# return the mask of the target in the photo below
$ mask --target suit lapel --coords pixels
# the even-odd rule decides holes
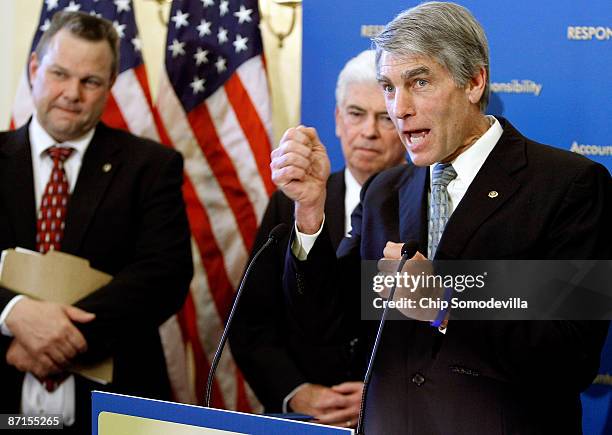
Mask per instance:
[[[5,201],[6,210],[15,234],[15,245],[35,250],[36,218],[36,209],[30,144],[28,131],[29,123],[18,130],[12,133],[7,133],[8,141],[4,145],[3,153],[0,163],[1,191]]]
[[[427,229],[426,212],[429,177],[429,168],[417,167],[409,163],[411,168],[407,168],[398,190],[399,210],[398,220],[400,224],[399,233],[401,242],[406,242],[413,240],[419,242],[419,252],[426,253],[427,247]]]
[[[502,207],[513,195],[519,189],[520,185],[511,175],[526,165],[525,145],[524,138],[507,121],[500,119],[504,132],[471,184],[462,200],[452,215],[448,222],[439,244],[436,258],[458,258],[479,227],[498,209]]]
[[[73,193],[72,193],[68,207],[66,221],[66,228],[62,245],[62,251],[73,253],[77,253],[97,208],[104,197],[111,182],[120,165],[120,147],[112,137],[111,130],[103,124],[99,123],[93,138],[86,151]]]
[[[337,248],[345,233],[345,194],[346,190],[344,176],[344,170],[332,174],[329,180],[327,188],[327,193],[328,197],[325,205],[326,223],[327,221],[330,236],[333,246]]]

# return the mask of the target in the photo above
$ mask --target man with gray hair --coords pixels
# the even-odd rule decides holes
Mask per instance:
[[[290,311],[284,307],[282,296],[283,259],[288,241],[287,235],[276,248],[265,251],[259,259],[246,286],[242,302],[237,312],[230,337],[233,354],[245,377],[268,412],[292,411],[312,415],[321,423],[353,427],[357,420],[362,389],[361,379],[363,368],[355,354],[357,348],[358,324],[329,325],[332,333],[313,338],[303,334],[293,320]],[[328,196],[325,205],[329,233],[333,246],[337,247],[341,240],[350,230],[350,214],[359,201],[359,192],[365,181],[375,173],[405,162],[405,151],[385,107],[376,79],[375,52],[367,49],[348,61],[338,76],[336,91],[336,133],[339,139],[346,165],[345,169],[331,174],[327,183]],[[272,197],[259,230],[253,253],[266,241],[270,230],[282,222],[293,225],[293,202],[278,190]]]
[[[489,49],[482,27],[466,8],[452,3],[429,2],[400,13],[374,40],[379,84],[385,99],[387,110],[414,165],[390,169],[371,179],[362,192],[361,204],[353,214],[352,237],[343,241],[336,254],[326,233],[325,185],[329,172],[328,156],[314,129],[301,126],[287,131],[280,146],[272,152],[273,180],[295,204],[295,229],[285,263],[284,294],[299,327],[316,337],[334,319],[360,316],[354,288],[359,288],[360,260],[400,259],[402,242],[417,241],[420,249],[411,260],[529,259],[609,259],[611,254],[610,174],[604,167],[581,156],[537,143],[521,135],[505,118],[484,115],[489,93]],[[581,433],[581,412],[579,394],[595,377],[608,322],[568,321],[551,322],[453,321],[443,312],[419,321],[390,322],[386,324],[366,402],[365,425],[366,434],[450,434]]]
[[[15,131],[0,132],[0,250],[19,247],[46,253],[56,249],[88,260],[91,266],[114,276],[110,282],[71,305],[35,299],[0,286],[0,413],[35,415],[60,415],[64,425],[63,433],[84,434],[91,432],[91,391],[95,389],[168,400],[172,395],[157,327],[180,308],[187,293],[192,273],[189,229],[182,194],[183,159],[178,152],[151,141],[106,126],[100,120],[118,72],[119,57],[118,36],[111,22],[82,12],[56,12],[30,59],[29,75],[35,112],[27,124]],[[100,362],[110,357],[113,361],[112,382],[105,384],[72,373],[73,364]]]

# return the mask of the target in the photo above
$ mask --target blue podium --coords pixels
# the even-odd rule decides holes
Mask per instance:
[[[196,406],[95,391],[92,394],[92,435],[230,435],[237,434],[270,435],[293,434],[316,435],[349,435],[355,432],[351,429],[335,428],[307,422],[302,422],[273,417],[206,408]]]

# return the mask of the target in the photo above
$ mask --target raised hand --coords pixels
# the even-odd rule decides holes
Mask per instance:
[[[279,147],[272,152],[271,157],[272,180],[287,196],[295,202],[295,208],[296,222],[301,232],[312,234],[318,230],[323,220],[324,207],[326,195],[326,185],[330,172],[330,165],[326,150],[319,138],[315,129],[303,126],[287,129],[281,140]]]

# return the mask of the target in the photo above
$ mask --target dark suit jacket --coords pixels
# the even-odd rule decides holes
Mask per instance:
[[[114,357],[113,383],[107,389],[117,392],[164,399],[171,397],[158,328],[161,323],[180,308],[186,295],[192,274],[190,235],[181,191],[182,181],[182,157],[175,151],[155,143],[106,126],[100,122],[85,154],[75,188],[69,200],[62,251],[88,259],[93,267],[113,275],[111,282],[74,305],[96,314],[96,320],[79,327],[88,342],[88,349],[82,360],[99,360],[110,355]],[[0,133],[0,250],[17,246],[35,250],[36,217],[30,145],[27,125],[15,131]],[[0,337],[1,412],[18,412],[23,374],[6,365],[4,356],[11,339]],[[0,287],[0,311],[16,295],[11,291]],[[89,403],[88,397],[77,397],[77,416],[82,403]],[[107,173],[102,168],[107,162],[113,166]],[[90,411],[85,404],[80,410],[89,415]]]
[[[333,328],[334,334],[324,334],[313,339],[303,333],[300,327],[287,313],[282,294],[282,282],[284,255],[290,238],[288,233],[277,245],[264,252],[253,269],[234,319],[230,340],[233,355],[246,379],[268,412],[281,412],[283,400],[295,387],[306,382],[329,385],[360,378],[352,365],[351,350],[351,340],[357,334],[349,335],[347,330],[340,334]],[[336,248],[344,236],[345,220],[345,186],[343,170],[331,175],[328,181],[325,208],[327,227],[332,247]],[[253,252],[257,251],[265,242],[271,229],[281,222],[293,227],[294,217],[294,203],[280,191],[276,191],[272,196],[258,232]]]
[[[581,433],[581,410],[579,392],[588,386],[596,374],[608,322],[569,322],[451,321],[445,336],[424,322],[404,320],[386,323],[368,395],[365,421],[367,434],[498,434]],[[436,259],[610,259],[612,242],[610,231],[612,192],[609,172],[600,165],[580,156],[536,143],[524,137],[505,120],[500,120],[505,131],[449,220],[436,253]],[[288,251],[284,283],[288,305],[303,328],[316,336],[321,325],[343,318],[359,322],[358,271],[360,259],[378,260],[387,241],[420,240],[421,252],[426,252],[429,169],[410,166],[383,172],[362,189],[362,206],[353,215],[353,237],[342,242],[335,262],[334,251],[326,237],[319,237],[305,262],[298,262]],[[491,189],[500,193],[494,200],[487,196]]]

